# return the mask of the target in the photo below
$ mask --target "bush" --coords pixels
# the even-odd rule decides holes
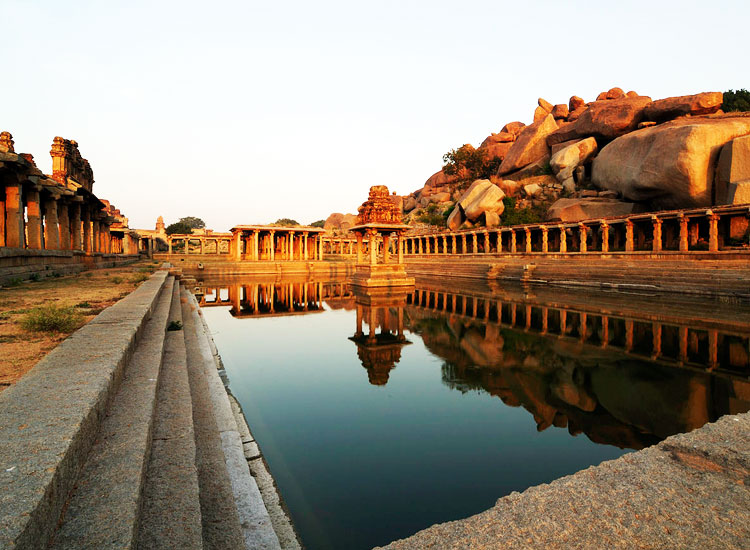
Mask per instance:
[[[86,309],[91,308],[91,304],[87,301],[84,301],[79,303],[74,307],[80,308],[84,308]]]
[[[739,112],[750,111],[750,92],[745,89],[741,89],[734,91],[730,89],[726,92],[724,92],[722,110],[725,112]]]
[[[183,327],[181,321],[171,321],[167,327],[167,331],[177,331],[182,330]]]
[[[475,149],[471,144],[465,144],[457,149],[453,149],[447,153],[443,155],[444,166],[442,171],[447,175],[458,175],[465,179],[471,179],[488,178],[496,173],[501,161],[497,156],[488,160],[486,151],[482,149]]]
[[[41,278],[39,274],[39,273],[34,272],[36,273],[32,273],[29,278],[31,281],[36,282],[40,281]]]
[[[501,225],[508,226],[537,223],[544,221],[545,217],[545,210],[543,207],[521,208],[516,208],[516,199],[511,197],[505,197],[503,201],[505,208],[500,221]]]
[[[41,332],[54,332],[69,333],[76,329],[81,323],[81,317],[78,311],[73,307],[64,307],[52,304],[33,309],[21,319],[20,323],[23,328],[28,331]]]
[[[298,226],[300,225],[296,220],[288,218],[283,218],[276,220],[273,225],[290,227],[288,226]]]
[[[312,222],[310,225],[311,227],[324,228],[325,224],[325,220],[317,220],[319,221]]]
[[[110,276],[112,277],[108,277],[108,281],[114,284],[120,284],[124,281],[123,277],[119,276]]]

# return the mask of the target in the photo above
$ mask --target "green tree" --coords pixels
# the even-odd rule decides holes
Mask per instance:
[[[310,225],[311,227],[324,228],[325,224],[325,220],[317,220],[319,221],[312,222]]]
[[[167,235],[180,234],[191,234],[193,229],[190,225],[181,221],[178,221],[167,226],[165,230]]]
[[[453,149],[447,153],[443,155],[444,166],[443,167],[443,172],[448,175],[458,175],[465,179],[488,178],[496,172],[502,160],[497,157],[488,160],[486,150],[476,149],[470,144],[465,144],[457,149]]]
[[[276,220],[273,225],[286,226],[299,226],[300,224],[295,220],[288,218],[283,218]]]
[[[183,217],[179,219],[177,223],[182,223],[188,226],[193,229],[200,229],[205,228],[205,222],[201,219],[197,217],[191,216],[186,216],[188,217]]]
[[[740,89],[736,91],[730,89],[726,92],[724,92],[722,108],[724,112],[739,112],[750,111],[750,92],[745,89]]]

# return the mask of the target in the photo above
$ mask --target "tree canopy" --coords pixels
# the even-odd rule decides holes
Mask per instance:
[[[447,153],[443,155],[444,166],[442,171],[447,175],[458,175],[464,179],[468,179],[487,178],[495,173],[500,163],[500,159],[496,157],[492,159],[488,159],[485,149],[475,149],[471,144],[465,144],[457,149],[453,149]]]
[[[205,228],[205,222],[201,219],[197,217],[191,216],[186,216],[188,217],[183,217],[179,219],[177,223],[182,223],[188,226],[193,229],[200,229]]]
[[[744,89],[740,89],[736,91],[730,89],[726,92],[724,92],[722,109],[724,112],[743,111],[750,111],[750,91]]]
[[[296,220],[288,218],[283,218],[276,220],[273,225],[286,226],[298,226],[300,225]]]
[[[324,228],[325,224],[325,220],[317,220],[319,221],[312,222],[310,225],[311,227]]]
[[[193,228],[188,224],[178,221],[167,226],[165,230],[167,235],[180,234],[191,234]]]

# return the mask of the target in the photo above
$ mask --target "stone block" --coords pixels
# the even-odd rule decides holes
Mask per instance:
[[[728,199],[728,204],[750,204],[750,179],[747,180],[729,184]]]
[[[716,172],[715,195],[715,204],[736,204],[731,201],[729,194],[729,184],[750,180],[750,135],[740,137],[737,137],[722,147],[717,164]]]

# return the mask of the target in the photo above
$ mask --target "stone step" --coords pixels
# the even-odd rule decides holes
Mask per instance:
[[[126,367],[142,344],[158,347],[152,330],[144,330],[157,310],[161,315],[166,271],[158,271],[131,294],[99,315],[64,341],[44,358],[20,382],[0,393],[0,500],[0,548],[46,548],[70,495],[93,447],[113,435],[109,429],[105,429],[106,437],[99,437],[102,426],[108,426],[117,420],[105,414],[124,380],[125,388],[141,385],[153,392],[157,388],[152,366],[142,366],[137,376],[124,375]],[[139,466],[114,460],[117,475],[137,474]],[[98,518],[102,525],[112,522],[119,523],[113,510]],[[149,413],[147,398],[143,410],[129,410],[131,417]],[[130,390],[122,390],[122,399],[136,399]],[[98,460],[106,458],[95,451],[91,456]],[[140,436],[135,431],[129,432],[136,441]],[[126,420],[120,417],[123,428],[128,428]],[[94,476],[85,478],[92,483],[97,480]],[[89,490],[82,486],[80,493]]]
[[[219,375],[217,362],[194,296],[183,289],[183,316],[185,324],[185,337],[194,403],[194,413],[199,462],[199,478],[201,486],[201,508],[204,514],[204,548],[242,548],[264,550],[280,550],[280,544],[257,484],[251,474],[245,457],[239,428],[233,412],[227,392]],[[199,423],[209,430],[199,435]],[[202,406],[200,411],[196,405],[196,397]]]
[[[227,469],[221,440],[203,364],[198,336],[190,308],[195,306],[189,303],[187,293],[183,291],[181,296],[184,340],[187,353],[187,363],[196,447],[195,464],[197,468],[200,507],[202,523],[202,538],[203,548],[213,550],[240,550],[245,548],[240,521]]]
[[[202,549],[202,528],[196,461],[196,448],[193,421],[193,413],[187,369],[185,342],[182,330],[171,330],[166,332],[164,358],[158,391],[152,439],[152,447],[143,494],[143,501],[137,539],[137,548],[158,550],[175,548]],[[174,285],[169,321],[182,324],[182,310],[179,293],[179,285]]]
[[[134,543],[141,499],[141,492],[151,446],[151,437],[156,394],[162,361],[166,324],[169,313],[174,284],[170,276],[166,281],[151,319],[146,324],[139,342],[125,370],[119,389],[106,413],[92,448],[62,517],[51,548],[55,550],[70,548],[88,549],[131,548]]]

